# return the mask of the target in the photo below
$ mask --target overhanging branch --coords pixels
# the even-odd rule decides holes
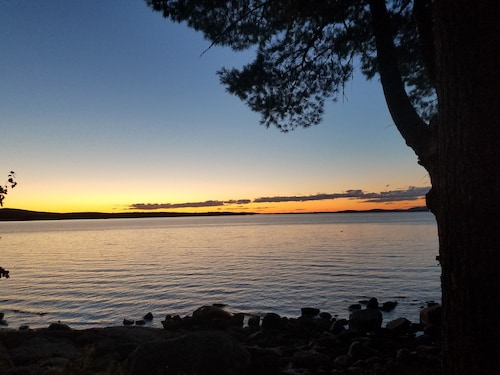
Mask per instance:
[[[376,43],[378,68],[385,98],[388,108],[397,128],[408,146],[412,148],[419,158],[421,164],[429,170],[429,162],[434,150],[431,144],[432,140],[432,135],[428,126],[420,117],[411,103],[405,89],[398,64],[398,60],[393,38],[393,33],[390,18],[386,7],[385,0],[370,0],[370,9],[372,17],[372,25]]]

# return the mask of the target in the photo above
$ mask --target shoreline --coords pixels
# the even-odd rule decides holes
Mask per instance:
[[[124,326],[81,329],[76,330],[62,323],[54,323],[45,328],[16,330],[7,328],[0,330],[0,373],[5,374],[125,374],[231,374],[270,374],[308,375],[315,374],[440,374],[440,352],[438,312],[440,305],[433,305],[421,310],[421,322],[415,323],[403,318],[398,318],[382,326],[382,306],[372,297],[364,307],[353,306],[349,318],[334,317],[315,308],[303,307],[298,318],[286,318],[270,312],[262,317],[230,313],[221,305],[204,306],[184,317],[167,315],[161,322],[164,329],[145,327],[145,322],[160,318],[147,314],[139,321],[124,321]]]

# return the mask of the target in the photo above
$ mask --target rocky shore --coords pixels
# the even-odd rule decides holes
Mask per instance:
[[[332,316],[315,308],[305,307],[298,318],[286,318],[273,313],[260,317],[228,312],[220,305],[202,307],[185,317],[167,315],[162,321],[163,329],[143,327],[144,322],[155,318],[149,313],[140,321],[124,321],[124,326],[75,330],[61,323],[53,323],[48,328],[30,329],[26,326],[18,330],[3,328],[0,332],[0,374],[12,375],[99,374],[134,375],[247,375],[380,374],[440,374],[440,347],[439,343],[440,305],[430,305],[422,310],[418,324],[403,318],[398,318],[382,326],[383,312],[396,307],[392,302],[380,304],[373,298],[360,304],[351,305],[351,315],[345,319]]]

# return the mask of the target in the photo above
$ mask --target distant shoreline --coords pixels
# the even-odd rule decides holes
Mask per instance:
[[[60,213],[52,212],[44,212],[16,209],[4,208],[0,210],[0,221],[26,221],[49,220],[71,220],[94,219],[142,218],[169,217],[195,217],[218,216],[235,216],[258,215],[264,215],[259,213],[249,212],[207,212],[193,213],[171,212],[125,212],[117,213],[85,212]],[[326,212],[293,212],[273,214],[273,215],[290,214],[320,214],[343,213],[370,213],[393,212],[428,212],[428,207],[414,207],[409,209],[395,209],[391,210],[383,209],[359,210],[349,210]]]

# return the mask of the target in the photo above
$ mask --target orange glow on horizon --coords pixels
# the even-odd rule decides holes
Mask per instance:
[[[94,203],[86,202],[75,203],[66,205],[54,205],[49,203],[45,204],[37,202],[29,202],[32,204],[18,204],[13,200],[7,203],[4,208],[15,208],[36,211],[68,213],[71,212],[102,212],[107,213],[130,212],[169,212],[192,213],[219,212],[242,212],[267,214],[284,213],[303,213],[326,212],[333,212],[349,210],[360,210],[385,209],[389,210],[398,209],[408,209],[414,207],[426,206],[425,199],[393,202],[388,203],[382,202],[365,202],[358,200],[341,198],[343,199],[300,202],[258,203],[251,203],[243,205],[228,204],[217,206],[175,208],[170,209],[162,208],[154,210],[138,209],[131,209],[128,205],[122,204],[111,205],[99,202]]]
[[[17,189],[9,194],[5,202],[5,208],[15,208],[36,211],[68,213],[69,212],[100,212],[107,213],[130,212],[169,212],[192,213],[221,212],[277,213],[295,213],[332,212],[348,210],[395,209],[405,209],[427,205],[424,198],[413,200],[405,200],[389,202],[380,201],[376,202],[367,202],[362,199],[350,198],[345,198],[314,200],[281,202],[265,202],[259,203],[251,202],[246,204],[230,203],[223,200],[214,200],[214,205],[193,204],[193,207],[186,207],[190,205],[181,202],[206,202],[211,200],[199,199],[187,199],[183,197],[172,200],[172,208],[160,207],[152,210],[137,208],[131,208],[131,203],[136,199],[127,193],[111,195],[107,193],[100,195],[96,192],[88,194],[76,194],[69,192],[58,195],[50,191],[46,196],[40,196],[40,192],[26,191]],[[159,196],[153,196],[150,201],[160,201]]]

